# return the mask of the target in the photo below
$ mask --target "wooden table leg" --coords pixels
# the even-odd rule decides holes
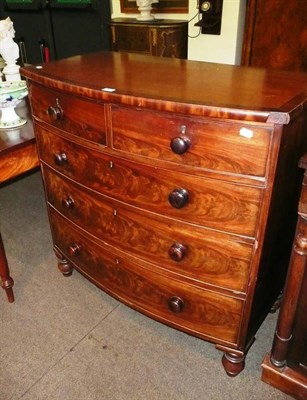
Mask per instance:
[[[8,300],[10,303],[14,302],[14,298],[13,289],[14,282],[12,278],[11,278],[9,274],[9,270],[7,260],[3,243],[1,233],[0,234],[0,283],[3,288],[6,292]]]

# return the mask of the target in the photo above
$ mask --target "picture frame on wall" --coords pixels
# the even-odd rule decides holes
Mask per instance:
[[[153,4],[153,10],[154,10],[158,13],[188,13],[188,5],[189,1],[187,0],[159,0],[159,3]],[[136,0],[120,0],[121,12],[128,13],[136,13],[138,10],[136,2]]]

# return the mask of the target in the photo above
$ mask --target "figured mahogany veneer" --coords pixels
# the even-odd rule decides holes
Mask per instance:
[[[198,168],[199,172],[203,169],[264,177],[266,172],[267,159],[271,140],[271,128],[260,124],[251,125],[254,140],[250,141],[247,137],[240,135],[240,130],[250,128],[247,123],[220,120],[205,118],[193,118],[185,116],[154,112],[141,109],[129,110],[125,107],[112,106],[112,121],[113,147],[121,152],[130,153],[155,160],[164,160],[178,164],[186,165]],[[177,151],[173,148],[177,139],[185,139],[189,144],[183,147],[182,151]],[[156,140],[151,140],[154,132]],[[170,152],[170,144],[172,149]]]
[[[184,326],[184,330],[202,337],[212,336],[217,341],[236,343],[239,323],[244,301],[192,286],[158,271],[152,265],[142,262],[141,266],[135,257],[127,257],[124,252],[110,246],[104,246],[96,241],[85,236],[55,213],[51,212],[51,227],[57,244],[57,248],[61,253],[73,266],[95,282],[99,282],[100,286],[110,294],[116,293],[117,297],[128,304],[132,302],[135,308],[165,321],[171,320],[172,324],[176,327]],[[171,314],[169,310],[169,303],[175,295],[183,301],[182,309]]]
[[[91,101],[85,101],[76,97],[73,98],[58,91],[49,90],[35,85],[32,89],[33,108],[36,110],[36,117],[48,123],[52,122],[59,129],[72,134],[102,145],[106,145],[106,133],[104,107]],[[65,119],[62,114],[64,108],[65,110]]]
[[[306,76],[276,72],[130,54],[101,52],[45,64],[39,69],[33,66],[22,69],[22,73],[27,77],[55,250],[62,273],[69,276],[74,268],[103,290],[137,310],[164,323],[213,343],[224,352],[223,364],[229,376],[235,376],[243,369],[246,354],[260,325],[282,289],[295,228],[295,210],[301,176],[295,164],[307,147],[303,128],[306,115]]]
[[[77,225],[83,227],[91,234],[110,244],[149,262],[153,262],[159,267],[180,275],[185,278],[204,285],[215,285],[232,289],[239,292],[246,292],[248,280],[250,263],[254,249],[254,244],[252,240],[239,238],[235,235],[231,235],[208,230],[203,227],[195,225],[192,230],[190,225],[174,219],[166,219],[156,214],[154,221],[148,213],[115,200],[110,199],[85,189],[77,183],[66,179],[44,166],[44,174],[47,191],[48,199],[51,206]]]
[[[122,201],[127,201],[132,205],[172,217],[222,230],[227,223],[229,232],[253,236],[255,229],[262,193],[261,189],[252,187],[234,186],[227,182],[221,182],[218,187],[215,180],[196,177],[191,175],[181,177],[175,172],[162,169],[158,175],[156,168],[121,160],[114,156],[111,158],[101,153],[96,153],[77,144],[61,138],[45,129],[38,127],[36,131],[41,157],[49,165],[73,179],[78,175],[78,181],[92,189]],[[174,204],[177,193],[173,193],[177,189],[185,189],[189,194],[177,207],[170,204],[169,198],[171,194]]]

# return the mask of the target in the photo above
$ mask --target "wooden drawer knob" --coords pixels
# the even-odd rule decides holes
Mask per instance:
[[[179,209],[182,208],[188,203],[189,199],[189,194],[187,190],[186,189],[178,188],[179,189],[174,189],[169,195],[168,199],[170,204],[175,208]]]
[[[171,140],[170,146],[173,152],[180,155],[185,153],[190,148],[191,142],[189,138],[177,137]]]
[[[76,256],[80,254],[81,246],[76,243],[72,243],[68,248],[68,252],[70,256]]]
[[[171,259],[177,262],[179,262],[185,257],[187,249],[183,244],[179,243],[174,243],[169,249],[168,253]]]
[[[56,99],[56,104],[53,106],[49,106],[47,112],[51,120],[55,121],[59,120],[63,118],[63,111],[59,103],[58,99]]]
[[[73,208],[74,204],[74,201],[72,197],[69,196],[62,199],[62,206],[67,209],[72,208]]]
[[[57,165],[61,166],[68,162],[68,159],[66,153],[58,152],[56,153],[54,153],[54,161]]]
[[[169,299],[168,304],[170,310],[175,313],[181,313],[184,307],[184,302],[180,297],[174,296]]]

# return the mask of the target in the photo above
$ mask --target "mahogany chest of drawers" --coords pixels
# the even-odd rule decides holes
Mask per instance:
[[[68,275],[74,268],[103,290],[131,307],[159,321],[213,343],[224,352],[222,361],[227,373],[235,377],[244,367],[244,359],[258,329],[282,289],[294,234],[296,207],[301,176],[296,162],[306,149],[306,76],[281,72],[112,52],[101,52],[21,69],[23,75],[27,78],[55,251],[61,272]]]

